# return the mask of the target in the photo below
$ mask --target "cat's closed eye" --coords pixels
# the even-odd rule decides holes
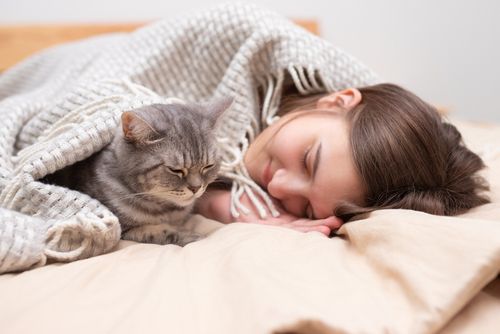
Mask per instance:
[[[167,170],[171,173],[180,177],[181,178],[186,176],[187,174],[187,170],[185,169],[178,169],[171,167],[167,166]]]
[[[204,166],[202,169],[202,173],[204,173],[208,171],[214,167],[216,165],[212,164],[211,164]]]

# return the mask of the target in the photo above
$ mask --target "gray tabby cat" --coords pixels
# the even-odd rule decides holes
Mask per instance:
[[[203,237],[194,232],[193,228],[185,224],[192,210],[195,200],[203,194],[209,183],[216,179],[220,163],[215,136],[215,130],[219,119],[231,103],[232,99],[224,99],[208,105],[186,104],[159,104],[142,107],[122,114],[122,125],[109,145],[89,158],[48,176],[46,181],[84,192],[107,206],[119,219],[122,229],[122,238],[140,242],[184,245]]]

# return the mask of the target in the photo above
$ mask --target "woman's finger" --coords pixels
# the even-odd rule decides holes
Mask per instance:
[[[291,221],[280,220],[278,217],[277,219],[259,220],[258,223],[267,225],[284,227],[302,232],[307,232],[316,231],[321,233],[327,236],[331,233],[332,228],[326,225],[325,224],[324,220],[316,220],[302,219]]]
[[[332,229],[337,229],[343,224],[342,220],[337,217],[332,216],[332,217],[327,218],[323,219],[312,220],[305,218],[297,219],[292,222],[291,223],[297,226],[321,226],[323,225],[328,227]]]
[[[314,231],[319,232],[327,236],[329,236],[331,232],[331,229],[328,227],[324,225],[320,225],[318,226],[292,226],[288,227],[298,231],[303,232],[305,233]]]
[[[335,216],[331,216],[323,220],[324,224],[332,229],[337,229],[341,227],[343,223],[343,220]]]

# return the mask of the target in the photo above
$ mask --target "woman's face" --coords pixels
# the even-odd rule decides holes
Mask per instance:
[[[318,103],[318,109],[329,111],[317,113],[299,110],[300,116],[294,113],[286,115],[277,122],[265,129],[249,147],[244,160],[250,176],[274,198],[278,200],[287,211],[299,217],[324,218],[331,216],[340,201],[345,200],[362,205],[364,192],[362,184],[352,159],[349,137],[349,130],[347,122],[342,114],[349,109],[339,107],[334,103],[324,104]]]

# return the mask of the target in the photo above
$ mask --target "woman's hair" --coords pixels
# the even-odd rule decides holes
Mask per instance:
[[[399,208],[416,210],[439,215],[457,215],[469,209],[490,202],[483,192],[489,189],[486,180],[477,174],[485,165],[479,156],[471,151],[465,146],[461,135],[456,127],[444,121],[436,109],[412,93],[396,85],[384,83],[359,89],[362,96],[361,102],[349,112],[345,113],[350,129],[350,138],[353,160],[366,192],[363,205],[345,202],[338,205],[334,214],[346,221],[357,215],[379,209]],[[307,96],[302,96],[295,94],[284,96],[280,106],[280,114],[296,110],[314,109],[318,99],[328,94],[323,93]]]

